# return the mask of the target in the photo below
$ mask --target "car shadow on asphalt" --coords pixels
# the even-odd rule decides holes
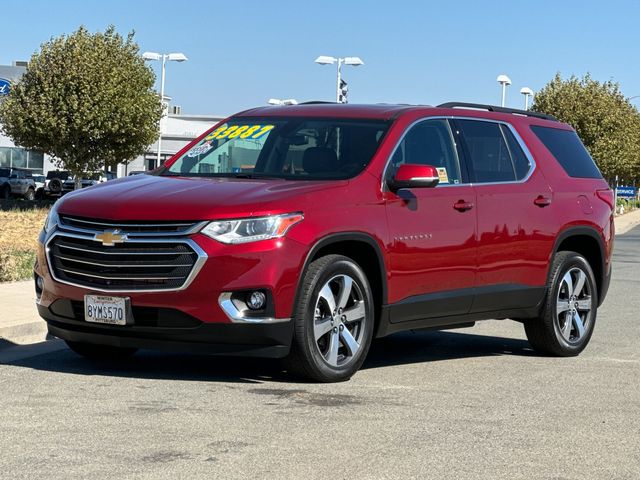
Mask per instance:
[[[235,357],[224,357],[142,351],[127,360],[107,361],[91,361],[78,356],[60,343],[57,350],[38,354],[37,350],[27,357],[0,363],[37,370],[80,375],[173,380],[248,383],[278,382],[283,383],[298,383],[305,381],[289,374],[278,360]],[[370,369],[469,358],[477,358],[503,355],[522,356],[535,356],[526,340],[448,331],[418,331],[400,333],[374,341],[362,369]]]

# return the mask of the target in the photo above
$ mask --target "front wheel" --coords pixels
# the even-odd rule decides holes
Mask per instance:
[[[328,255],[312,262],[302,280],[294,315],[294,336],[291,353],[286,360],[287,368],[304,376],[320,382],[334,382],[347,380],[360,368],[366,357],[372,339],[374,324],[374,305],[370,285],[362,269],[350,258],[339,255]]]
[[[138,349],[93,344],[81,342],[70,341],[66,341],[66,343],[71,350],[84,357],[93,360],[116,360],[126,358],[132,356]]]
[[[597,286],[593,272],[587,260],[581,255],[575,252],[563,251],[556,254],[553,260],[550,276],[547,287],[547,296],[539,318],[525,321],[525,332],[531,345],[537,352],[558,356],[576,356],[587,346],[595,326],[598,302]]]

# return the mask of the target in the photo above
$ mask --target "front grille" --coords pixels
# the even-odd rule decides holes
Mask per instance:
[[[107,230],[113,230],[131,237],[146,236],[173,236],[188,235],[201,228],[204,222],[185,221],[177,222],[158,222],[123,221],[118,222],[63,215],[60,219],[61,227],[66,230],[83,233],[92,232],[98,233]]]
[[[204,260],[204,252],[198,253],[196,249],[200,250],[192,241],[176,239],[135,239],[109,246],[105,246],[89,237],[61,232],[56,234],[47,242],[49,262],[56,279],[71,284],[104,291],[126,291],[171,290],[179,289],[185,286]]]

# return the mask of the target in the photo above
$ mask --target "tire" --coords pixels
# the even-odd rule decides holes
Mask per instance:
[[[592,268],[583,256],[575,252],[561,251],[554,256],[547,286],[547,294],[539,318],[525,321],[525,331],[529,342],[535,351],[543,354],[564,357],[575,356],[582,352],[589,342],[594,330],[597,315],[598,297],[597,286]]]
[[[365,359],[369,349],[373,333],[375,312],[373,298],[369,283],[362,269],[350,258],[339,255],[327,255],[311,263],[302,281],[294,313],[294,335],[290,355],[284,360],[288,371],[319,382],[335,382],[348,380],[361,366]]]
[[[28,201],[32,201],[35,200],[35,192],[33,188],[29,188],[26,193],[25,193],[23,198]]]
[[[4,185],[4,186],[0,188],[0,199],[5,200],[9,199],[11,194],[11,191],[9,186],[8,185]]]
[[[65,341],[68,347],[77,354],[91,360],[116,360],[130,357],[131,356],[136,353],[137,349],[94,344],[71,341]]]
[[[49,191],[53,194],[58,194],[62,192],[62,181],[58,178],[54,178],[50,180],[48,187],[49,187]]]

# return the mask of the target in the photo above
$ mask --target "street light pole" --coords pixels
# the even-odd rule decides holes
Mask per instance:
[[[524,110],[528,110],[529,106],[529,97],[533,95],[533,91],[528,87],[525,87],[521,88],[520,93],[524,95],[525,99],[525,101]]]
[[[323,65],[332,64],[337,63],[336,96],[336,102],[340,104],[341,96],[341,69],[342,65],[359,66],[365,63],[358,57],[341,57],[323,56],[319,56],[314,62]]]
[[[162,108],[162,111],[159,128],[160,132],[158,139],[157,146],[157,151],[156,168],[160,167],[161,157],[162,133],[162,123],[165,116],[165,98],[164,93],[165,83],[166,65],[167,55],[162,54],[162,59],[161,83],[160,94]]]
[[[162,54],[154,52],[143,52],[142,58],[146,60],[162,61],[161,72],[160,98],[161,100],[162,112],[160,122],[160,131],[157,144],[157,163],[156,167],[160,166],[161,157],[162,133],[162,121],[165,116],[165,97],[164,92],[165,88],[166,66],[167,60],[181,62],[187,61],[189,59],[182,53],[176,53]]]
[[[497,81],[502,87],[501,106],[503,107],[505,106],[506,94],[506,86],[511,85],[511,81],[510,78],[506,75],[502,74],[497,77]]]

